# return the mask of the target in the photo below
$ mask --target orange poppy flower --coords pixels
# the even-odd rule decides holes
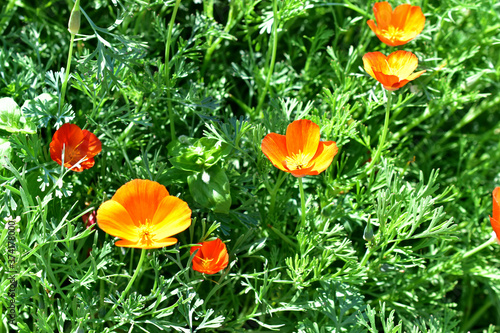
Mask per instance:
[[[191,211],[186,202],[174,196],[170,196],[166,188],[162,185],[156,182],[148,180],[137,179],[129,182],[119,188],[111,199],[101,204],[97,214],[97,223],[100,229],[113,236],[122,238],[114,244],[123,247],[141,248],[146,249],[159,248],[175,244],[178,240],[170,237],[187,229],[191,224]]]
[[[493,192],[493,210],[492,215],[494,216],[490,216],[490,222],[499,242],[500,240],[500,187],[496,187]]]
[[[64,167],[69,168],[74,171],[80,172],[91,167],[95,164],[94,156],[101,152],[101,142],[94,134],[86,130],[81,130],[77,125],[66,123],[61,126],[54,134],[50,146],[50,157],[61,166],[64,158]],[[77,164],[80,160],[81,162]]]
[[[425,70],[414,73],[412,72],[418,67],[418,59],[413,53],[401,50],[392,53],[387,57],[380,52],[374,52],[366,53],[362,58],[366,72],[382,84],[384,88],[390,91],[396,90],[402,87],[411,81],[417,78],[427,70]]]
[[[373,20],[368,20],[367,23],[372,30],[382,42],[390,46],[396,46],[405,44],[422,32],[425,24],[425,17],[420,7],[407,4],[397,6],[394,11],[388,2],[377,2],[373,7],[373,9],[378,26],[377,26]]]
[[[210,274],[214,274],[222,270],[227,267],[229,258],[226,246],[219,238],[212,241],[204,242],[196,246],[191,247],[190,254],[192,255],[197,249],[198,251],[194,257],[192,262],[193,266],[193,270],[197,271],[201,273]]]
[[[325,170],[331,163],[338,150],[335,142],[331,141],[320,141],[320,129],[318,125],[309,120],[301,119],[303,120],[297,120],[288,125],[286,135],[282,135],[274,133],[270,133],[263,139],[261,147],[262,151],[275,167],[283,171],[291,173],[294,177],[303,177],[307,175],[317,175]]]

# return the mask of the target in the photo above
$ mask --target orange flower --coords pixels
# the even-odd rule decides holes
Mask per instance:
[[[270,133],[263,139],[261,147],[262,151],[275,167],[283,171],[291,173],[294,177],[303,177],[307,175],[317,175],[325,170],[331,163],[338,150],[335,142],[331,141],[320,141],[320,127],[312,121],[303,119],[297,120],[288,125],[286,135],[282,135],[274,133]]]
[[[196,246],[191,247],[190,254],[192,255],[197,249],[198,251],[194,257],[192,262],[193,266],[193,270],[197,271],[201,273],[210,274],[214,274],[222,270],[227,267],[229,257],[227,251],[226,245],[218,238],[212,241],[204,242]]]
[[[50,146],[50,154],[52,159],[60,165],[64,159],[64,167],[69,168],[74,171],[80,172],[91,167],[95,164],[94,156],[101,152],[101,142],[94,134],[86,130],[81,130],[77,125],[66,123],[61,126],[54,134]],[[83,160],[79,165],[75,167],[82,158]],[[63,156],[63,149],[64,151],[64,158]]]
[[[141,248],[146,249],[159,248],[175,244],[178,240],[170,237],[183,231],[191,225],[191,211],[186,202],[174,196],[170,196],[166,188],[162,185],[156,182],[148,180],[137,179],[131,181],[120,187],[112,198],[101,205],[97,213],[97,224],[105,232],[113,236],[122,238],[114,244],[123,247]]]
[[[377,26],[373,20],[368,20],[367,22],[372,31],[373,31],[382,42],[390,46],[396,46],[405,44],[422,32],[425,24],[425,18],[420,7],[407,4],[399,5],[393,12],[391,5],[387,2],[377,2],[373,7],[373,9],[378,26]]]
[[[401,50],[392,53],[387,57],[380,52],[374,52],[366,53],[363,57],[364,68],[368,74],[380,82],[384,88],[390,91],[397,90],[418,77],[425,72],[425,70],[411,74],[418,65],[418,59],[413,53]]]
[[[494,216],[490,216],[490,222],[499,242],[500,240],[500,187],[496,187],[493,192],[493,210],[492,215]]]

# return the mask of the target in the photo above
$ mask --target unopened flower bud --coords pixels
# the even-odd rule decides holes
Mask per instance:
[[[79,0],[77,0],[71,12],[70,18],[68,24],[68,31],[72,34],[77,34],[80,28],[81,14],[79,3]]]

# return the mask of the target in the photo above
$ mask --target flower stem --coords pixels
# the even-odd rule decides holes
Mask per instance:
[[[134,274],[130,280],[124,291],[122,293],[119,300],[114,305],[108,312],[105,317],[106,318],[112,314],[117,307],[118,305],[122,303],[126,295],[132,286],[140,270],[144,260],[146,252],[146,249],[142,249],[140,258]]]
[[[169,115],[170,125],[171,139],[173,142],[176,138],[175,129],[174,117],[171,99],[170,73],[169,58],[169,54],[173,27],[178,9],[180,4],[181,0],[176,0],[175,4],[169,25],[168,30],[167,40],[165,46],[165,75],[167,94],[167,102]]]
[[[298,177],[300,194],[301,202],[301,225],[304,229],[306,225],[306,218],[305,201],[305,197],[303,187],[302,177]]]
[[[384,146],[388,131],[390,116],[390,112],[392,104],[392,92],[388,91],[387,94],[387,98],[386,109],[384,125],[382,133],[379,140],[379,145],[375,154],[371,162],[367,168],[367,173],[371,170],[378,161],[381,155]]]
[[[272,53],[270,63],[264,88],[260,96],[256,110],[256,115],[258,116],[261,110],[264,100],[266,96],[269,85],[274,69],[276,58],[278,39],[278,35],[277,30],[279,23],[279,18],[277,8],[277,0],[273,0],[273,28],[272,35],[273,33],[272,39],[273,37]]]
[[[70,68],[72,59],[73,47],[74,40],[75,36],[75,34],[71,34],[71,38],[70,43],[68,55],[66,68],[64,82],[63,80],[61,91],[61,97],[59,107],[59,111],[60,113],[64,105],[65,94],[69,77]]]
[[[495,243],[496,239],[496,236],[492,236],[491,238],[479,246],[467,252],[463,255],[462,259],[464,259],[470,256],[471,256],[487,247],[492,244]]]
[[[359,265],[359,267],[363,267],[367,262],[370,256],[371,256],[371,252],[370,247],[367,247],[367,249],[363,258],[362,259],[362,260]]]

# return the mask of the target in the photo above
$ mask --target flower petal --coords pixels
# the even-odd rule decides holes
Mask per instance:
[[[155,214],[160,203],[165,197],[170,196],[165,186],[153,181],[140,179],[136,179],[129,182],[119,188],[111,199],[120,203],[129,213],[135,225],[138,226],[148,221],[152,221]]]
[[[308,175],[315,175],[315,173],[311,173],[311,169],[312,171],[314,167],[314,163],[312,160],[306,168],[292,170],[288,171],[294,176],[299,178]]]
[[[420,7],[418,6],[412,6],[410,15],[409,16],[406,22],[405,31],[409,34],[408,38],[411,35],[415,35],[412,39],[422,32],[424,28],[425,24],[425,17]]]
[[[391,21],[392,15],[392,6],[387,2],[378,2],[374,4],[373,9],[377,24],[379,28],[384,30],[388,29],[388,27]]]
[[[395,90],[399,88],[400,87],[394,88],[393,86],[398,84],[399,82],[399,77],[394,75],[388,75],[381,72],[375,71],[374,73],[377,80],[383,85],[385,89],[390,90]]]
[[[288,172],[288,170],[283,164],[288,154],[286,144],[286,136],[274,133],[269,133],[271,134],[266,135],[262,142],[261,147],[262,151],[275,167],[279,168],[280,170]]]
[[[95,162],[94,158],[91,158],[84,161],[80,164],[82,166],[79,168],[74,168],[71,170],[78,171],[83,171],[84,169],[88,169],[94,166]]]
[[[289,157],[295,154],[303,153],[305,155],[310,155],[309,158],[304,160],[305,164],[309,163],[317,150],[320,138],[320,127],[310,120],[303,119],[297,120],[288,125],[286,133],[286,144]]]
[[[96,135],[86,130],[83,130],[84,139],[87,143],[88,141],[87,153],[87,157],[91,158],[101,152],[102,148],[101,142],[97,137]]]
[[[163,239],[183,231],[191,225],[191,211],[186,202],[174,196],[167,196],[159,204],[152,221],[152,232],[155,234],[154,239]]]
[[[409,82],[417,78],[427,70],[424,70],[422,71],[411,74],[407,79],[401,81],[396,84],[393,85],[394,90],[401,88]]]
[[[387,73],[389,71],[388,66],[385,55],[380,52],[369,52],[364,55],[362,59],[363,61],[365,71],[371,76],[375,79],[378,79],[374,73],[375,71]]]
[[[390,23],[393,27],[397,28],[404,31],[405,30],[406,23],[411,13],[412,4],[403,4],[396,7],[393,12],[392,15]]]
[[[149,245],[142,244],[138,242],[134,242],[126,240],[120,240],[115,243],[116,246],[123,247],[133,248],[150,249],[159,248],[169,246],[175,244],[178,240],[174,238],[167,238],[161,241],[156,241]]]
[[[500,221],[500,187],[496,187],[493,192],[492,194],[493,198],[493,211],[492,209],[493,218],[497,220],[498,221]]]
[[[113,236],[135,242],[139,241],[139,235],[137,231],[137,227],[135,225],[126,209],[118,202],[113,200],[110,200],[103,203],[97,211],[97,223],[100,229]]]
[[[368,20],[367,23],[371,30],[377,35],[381,32],[380,31],[378,27],[373,20]]]
[[[338,151],[338,147],[334,141],[321,141],[318,146],[318,150],[313,158],[314,165],[312,169],[310,174],[317,175],[325,170],[329,167]]]
[[[391,73],[385,73],[388,74],[397,75],[400,80],[406,79],[418,66],[418,59],[413,53],[401,50],[399,50],[390,54],[387,58],[387,62],[392,71]]]

